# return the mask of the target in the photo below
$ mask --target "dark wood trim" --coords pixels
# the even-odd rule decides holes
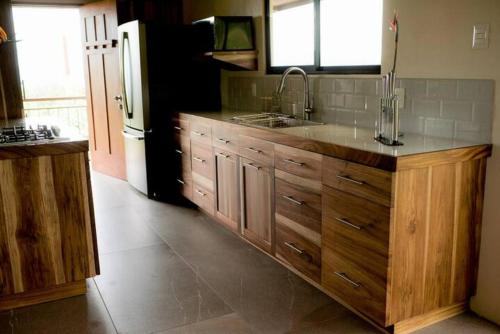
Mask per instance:
[[[74,140],[76,141],[71,141],[56,143],[51,143],[35,145],[4,146],[0,147],[0,160],[18,159],[51,155],[58,155],[71,153],[88,152],[89,147],[88,144],[88,140]]]

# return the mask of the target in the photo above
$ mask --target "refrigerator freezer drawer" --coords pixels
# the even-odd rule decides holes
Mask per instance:
[[[138,135],[129,133],[124,131],[123,133],[125,141],[126,161],[127,178],[130,185],[146,195],[148,195],[146,162],[146,147],[144,134]]]

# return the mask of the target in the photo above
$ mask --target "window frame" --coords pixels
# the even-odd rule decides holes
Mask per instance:
[[[271,18],[270,0],[265,0],[265,26],[266,60],[266,74],[283,74],[284,71],[291,66],[296,66],[302,68],[307,74],[342,74],[346,75],[361,74],[375,74],[373,75],[381,74],[381,65],[364,65],[342,66],[321,66],[320,58],[321,48],[320,36],[321,32],[320,0],[313,0],[314,6],[314,20],[315,24],[314,31],[315,38],[314,65],[310,65],[304,66],[300,65],[280,66],[271,66],[271,28],[270,24]]]

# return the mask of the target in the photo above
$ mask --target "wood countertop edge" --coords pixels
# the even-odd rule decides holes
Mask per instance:
[[[199,120],[203,122],[237,128],[239,134],[246,135],[271,142],[309,151],[383,170],[391,172],[396,172],[402,170],[427,167],[431,165],[436,165],[476,159],[491,156],[492,144],[480,144],[468,147],[460,148],[453,148],[430,152],[426,152],[402,156],[397,157],[331,143],[327,143],[309,139],[299,136],[295,136],[276,132],[271,130],[259,129],[202,116],[186,113],[179,113],[180,119],[195,120]]]
[[[27,158],[43,156],[48,156],[65,154],[83,152],[88,152],[89,148],[89,144],[88,140],[76,140],[72,141],[52,143],[45,143],[34,145],[17,145],[0,147],[0,160],[6,160]]]

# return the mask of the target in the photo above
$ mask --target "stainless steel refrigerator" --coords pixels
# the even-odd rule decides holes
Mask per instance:
[[[169,123],[177,110],[209,110],[220,109],[219,77],[221,71],[213,64],[203,60],[202,54],[207,51],[210,43],[206,31],[194,26],[179,26],[152,24],[145,24],[138,21],[133,21],[118,26],[121,86],[122,90],[121,101],[123,115],[123,134],[125,142],[127,179],[130,185],[151,198],[161,200],[169,200],[176,197],[175,166],[173,158],[173,134]]]

